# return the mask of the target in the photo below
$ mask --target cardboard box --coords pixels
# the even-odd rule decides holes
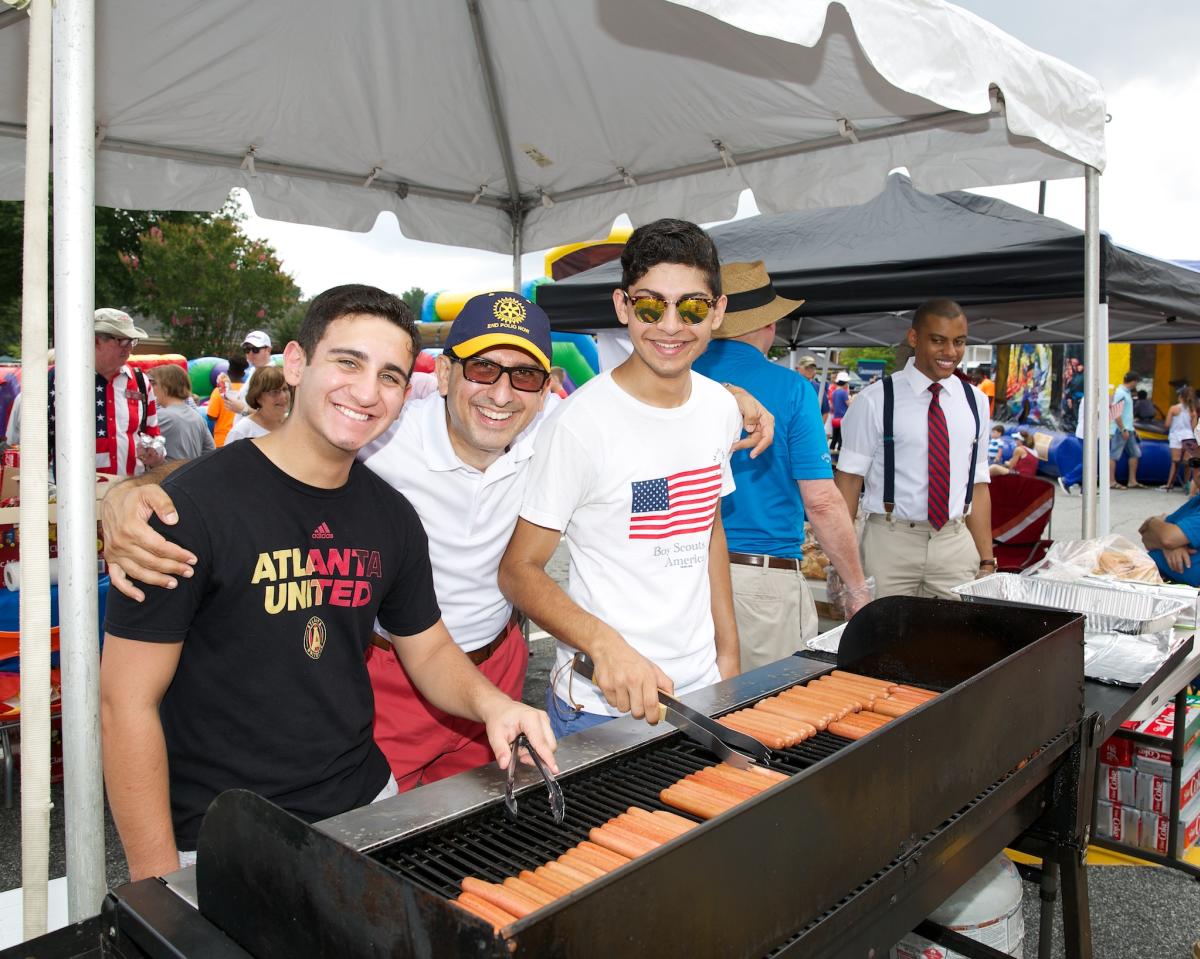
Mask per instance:
[[[1164,856],[1167,854],[1170,822],[1169,817],[1152,812],[1142,811],[1141,816],[1139,843],[1140,847]],[[1181,810],[1178,822],[1179,832],[1179,845],[1177,852],[1180,856],[1189,847],[1195,845],[1200,838],[1200,795]]]
[[[1096,821],[1094,825],[1096,834],[1114,841],[1120,841],[1132,845],[1138,845],[1142,811],[1123,804],[1100,801],[1097,805]]]
[[[1170,774],[1160,775],[1138,771],[1136,777],[1135,793],[1137,806],[1142,810],[1156,812],[1164,815],[1169,812],[1171,779]],[[1193,750],[1188,761],[1181,770],[1180,783],[1180,807],[1186,807],[1200,792],[1200,750]]]
[[[1103,743],[1099,752],[1099,761],[1110,766],[1132,766],[1134,762],[1134,745],[1131,740],[1114,735]]]
[[[1174,733],[1174,702],[1165,707],[1157,716],[1140,724],[1139,731],[1154,737],[1159,744],[1136,744],[1134,750],[1134,765],[1139,771],[1161,776],[1169,776],[1172,737]],[[1200,696],[1188,696],[1187,703],[1184,748],[1184,765],[1188,766],[1191,757],[1200,745]]]
[[[1098,799],[1107,802],[1130,806],[1135,806],[1136,788],[1136,777],[1135,770],[1131,767],[1110,766],[1101,762],[1097,795]]]

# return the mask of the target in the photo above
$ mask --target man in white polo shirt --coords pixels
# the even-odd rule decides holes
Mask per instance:
[[[863,573],[876,578],[877,596],[904,595],[955,598],[951,588],[997,568],[992,547],[988,465],[986,459],[989,403],[982,392],[954,374],[964,355],[968,325],[960,305],[945,298],[927,301],[917,308],[906,340],[915,353],[903,369],[861,391],[842,421],[842,445],[835,478],[853,520],[858,511],[860,494],[866,518],[861,543]]]

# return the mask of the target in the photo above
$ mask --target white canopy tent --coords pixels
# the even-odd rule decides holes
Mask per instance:
[[[261,215],[349,229],[369,229],[380,212],[391,211],[408,237],[512,253],[517,284],[520,252],[604,234],[621,212],[638,224],[666,214],[706,222],[733,216],[740,191],[750,188],[763,212],[861,202],[882,189],[889,170],[903,165],[924,192],[1086,175],[1091,396],[1101,384],[1097,294],[1098,173],[1104,168],[1104,101],[1097,82],[1058,60],[1039,54],[971,14],[937,0],[419,0],[388,4],[359,0],[194,0],[172,4],[143,0],[59,0],[54,10],[56,119],[55,159],[57,337],[88,341],[91,288],[92,229],[87,212],[92,203],[133,208],[215,209],[233,187],[246,188]],[[25,16],[0,13],[0,199],[23,196]],[[65,534],[83,562],[94,526],[93,503],[82,494],[63,504]],[[59,388],[58,422],[88,423],[90,391]],[[95,608],[81,568],[64,590],[64,606]],[[1099,411],[1088,429],[1086,487],[1095,490]],[[101,890],[92,885],[71,896],[73,919],[95,908]],[[63,647],[94,650],[94,633],[68,634],[64,616]],[[88,357],[60,354],[60,364],[78,363],[77,386],[89,382]],[[72,489],[79,489],[90,464],[78,462]],[[94,15],[95,85],[90,82]],[[68,783],[67,822],[75,815]],[[1094,532],[1095,504],[1084,510]]]

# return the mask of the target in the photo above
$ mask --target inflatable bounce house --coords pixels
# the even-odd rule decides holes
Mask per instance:
[[[1006,428],[1005,458],[1011,453],[1012,436],[1023,426],[1034,427],[1042,474],[1050,476],[1068,476],[1076,472],[1082,460],[1082,441],[1074,435],[1084,391],[1084,363],[1082,344],[1053,345],[1015,344],[997,348],[995,420]],[[1154,485],[1167,481],[1171,463],[1165,420],[1170,407],[1177,402],[1177,389],[1183,382],[1200,388],[1200,345],[1186,344],[1114,344],[1108,346],[1109,396],[1128,370],[1142,377],[1137,390],[1145,394],[1135,414],[1135,426],[1142,448],[1137,475],[1139,483]],[[1117,465],[1117,481],[1126,482],[1128,461],[1123,457]]]

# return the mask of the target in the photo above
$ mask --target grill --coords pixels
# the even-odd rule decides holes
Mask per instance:
[[[1081,782],[1083,628],[1080,616],[1052,611],[889,597],[871,604],[847,626],[837,662],[844,669],[942,692],[934,701],[854,743],[826,732],[775,754],[771,765],[790,779],[507,927],[505,937],[449,903],[466,875],[496,882],[554,859],[628,806],[665,810],[659,791],[714,760],[682,735],[625,722],[603,727],[560,750],[567,819],[555,825],[541,783],[525,777],[517,822],[504,814],[501,777],[494,769],[461,776],[312,828],[249,793],[226,793],[212,805],[202,830],[195,879],[200,921],[258,959],[287,956],[599,956],[648,954],[659,956],[881,956],[998,851],[1035,825],[1053,847],[1081,843],[1087,820]],[[692,697],[691,704],[713,715],[743,707],[830,666],[797,656]],[[135,932],[155,925],[164,886],[139,883],[120,889],[107,906],[114,951],[135,956]]]

